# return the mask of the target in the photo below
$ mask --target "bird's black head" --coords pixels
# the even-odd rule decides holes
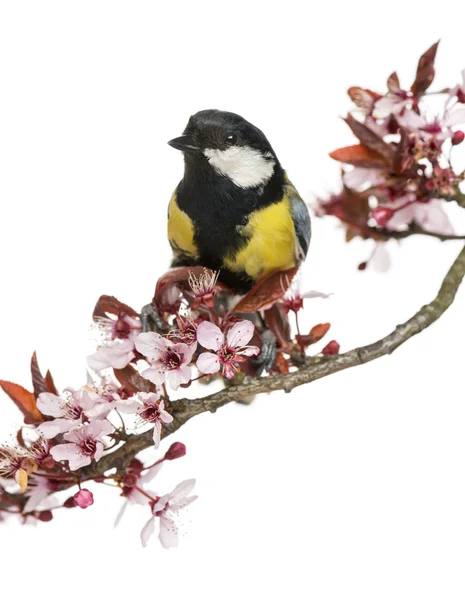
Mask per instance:
[[[171,146],[184,152],[186,164],[194,162],[199,165],[208,165],[222,175],[228,178],[236,185],[243,188],[252,188],[265,185],[270,179],[279,163],[277,158],[270,144],[262,131],[237,114],[211,109],[201,111],[191,116],[182,136],[168,142]]]

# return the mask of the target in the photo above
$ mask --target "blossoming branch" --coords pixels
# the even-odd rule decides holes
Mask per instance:
[[[89,373],[82,387],[58,390],[49,370],[43,376],[34,353],[31,362],[33,391],[7,381],[0,381],[1,388],[23,413],[24,423],[16,433],[14,443],[0,445],[0,520],[20,518],[24,523],[52,521],[56,509],[89,509],[98,498],[99,485],[110,485],[123,498],[114,524],[118,524],[130,504],[142,504],[147,512],[139,534],[144,547],[156,531],[164,549],[177,545],[182,522],[194,499],[195,479],[186,479],[169,492],[158,488],[157,475],[164,464],[185,456],[186,447],[175,441],[163,454],[159,449],[161,440],[181,428],[190,418],[207,411],[213,412],[232,401],[244,401],[257,394],[281,390],[289,393],[293,388],[385,356],[436,321],[451,305],[465,273],[465,247],[447,273],[435,299],[381,340],[341,354],[338,340],[316,346],[330,331],[330,323],[316,323],[308,332],[301,329],[298,317],[307,299],[327,298],[326,293],[301,291],[295,279],[297,269],[271,274],[239,300],[218,279],[218,274],[199,267],[173,269],[159,278],[149,312],[140,312],[110,296],[100,296],[92,317],[100,342],[95,352],[87,358]],[[344,165],[342,192],[318,203],[318,215],[335,217],[345,226],[347,242],[356,236],[374,240],[379,261],[386,241],[418,234],[429,235],[443,240],[463,238],[454,232],[444,207],[451,201],[465,208],[465,196],[459,187],[465,175],[453,162],[453,152],[465,136],[459,125],[465,123],[465,79],[433,95],[429,90],[433,79],[437,43],[421,57],[413,85],[405,90],[394,72],[389,78],[385,95],[358,86],[348,89],[356,108],[345,119],[360,143],[334,151],[331,156]],[[193,399],[179,397],[184,389],[198,382],[206,384],[219,379],[224,383],[222,390]],[[442,101],[440,113],[432,115],[428,106],[432,95]],[[267,377],[262,376],[263,354],[273,365]],[[150,447],[160,453],[157,459],[149,461],[143,452]],[[294,315],[295,327],[291,327],[289,316]]]

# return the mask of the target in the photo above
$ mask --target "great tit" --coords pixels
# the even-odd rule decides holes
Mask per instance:
[[[183,152],[185,165],[183,177],[171,198],[168,211],[168,237],[174,254],[172,267],[201,265],[219,273],[219,279],[239,294],[248,292],[256,281],[274,272],[290,269],[301,263],[307,255],[311,233],[311,224],[307,207],[288,178],[273,149],[262,131],[237,114],[213,109],[200,111],[191,116],[182,136],[167,142],[173,147]]]

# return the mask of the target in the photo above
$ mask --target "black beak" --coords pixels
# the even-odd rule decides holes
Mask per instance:
[[[173,139],[168,142],[169,145],[176,149],[186,152],[200,152],[201,148],[195,143],[192,137],[188,135],[184,135]]]

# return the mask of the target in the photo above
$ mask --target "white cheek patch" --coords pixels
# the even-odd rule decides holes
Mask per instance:
[[[263,154],[253,148],[246,146],[233,146],[223,151],[215,149],[205,149],[204,153],[210,163],[217,172],[227,177],[236,185],[243,188],[248,188],[257,187],[266,184],[271,177],[273,173],[275,163],[270,152]]]

